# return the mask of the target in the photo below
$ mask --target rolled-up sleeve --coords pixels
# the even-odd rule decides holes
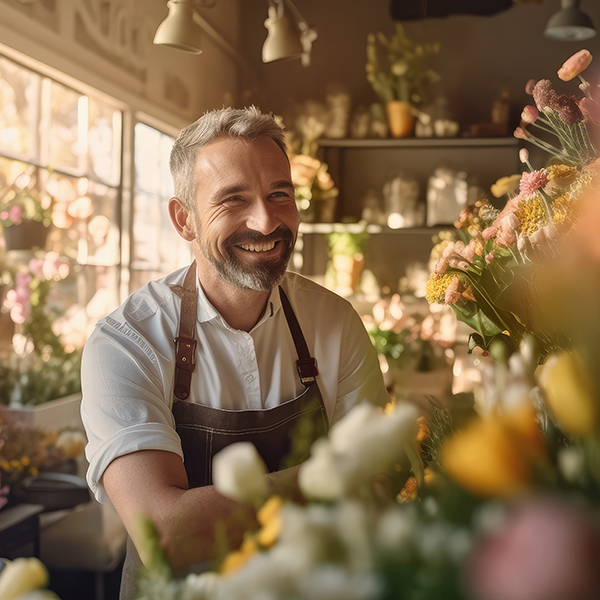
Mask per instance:
[[[81,414],[88,438],[86,457],[89,463],[87,482],[97,501],[111,503],[101,483],[102,475],[109,464],[117,457],[141,450],[165,450],[183,456],[179,437],[176,432],[170,402],[166,392],[163,366],[154,350],[138,332],[122,323],[112,325],[109,319],[99,323],[85,346],[82,363],[82,393]]]

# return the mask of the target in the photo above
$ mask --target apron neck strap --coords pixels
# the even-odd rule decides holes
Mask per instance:
[[[176,361],[174,393],[178,399],[185,400],[190,396],[192,374],[195,370],[196,364],[196,350],[195,329],[197,317],[197,302],[198,298],[196,276],[196,262],[194,261],[188,269],[183,286],[176,285],[170,286],[172,291],[181,299],[181,305],[178,336],[174,339],[176,352]]]
[[[291,334],[298,354],[297,367],[301,383],[305,386],[309,386],[315,383],[318,372],[315,359],[311,356],[303,334],[295,314],[292,308],[288,298],[281,286],[279,286],[279,292],[282,305]]]

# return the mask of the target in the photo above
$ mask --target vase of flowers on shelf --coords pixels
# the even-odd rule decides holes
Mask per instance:
[[[35,248],[44,248],[51,223],[52,199],[50,195],[41,193],[30,185],[31,180],[24,172],[16,179],[14,183],[6,188],[0,200],[0,222],[2,226],[7,250],[29,250]],[[22,188],[21,183],[25,184]]]
[[[369,35],[367,39],[367,62],[366,67],[367,79],[385,107],[392,137],[407,137],[413,134],[416,115],[415,107],[420,101],[423,88],[426,84],[437,81],[440,77],[434,70],[427,68],[426,63],[428,57],[439,52],[440,44],[416,44],[409,40],[402,25],[397,22],[395,34],[388,39],[382,32]]]

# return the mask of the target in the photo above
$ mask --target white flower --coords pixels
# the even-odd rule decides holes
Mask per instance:
[[[323,500],[334,500],[340,498],[343,493],[343,482],[337,469],[331,443],[325,438],[320,438],[314,442],[311,448],[311,455],[300,468],[298,476],[298,482],[300,489],[306,498],[315,498]]]
[[[216,454],[213,459],[213,483],[218,492],[234,500],[242,502],[262,503],[267,496],[267,487],[266,478],[267,470],[264,462],[252,442],[239,442],[228,446]]]
[[[375,532],[375,540],[377,545],[384,550],[393,553],[401,552],[411,541],[415,533],[415,517],[410,511],[398,506],[393,506],[385,511],[381,516],[378,521]]]
[[[412,442],[418,430],[416,420],[418,416],[417,408],[408,404],[399,404],[391,414],[387,414],[366,401],[354,408],[331,428],[328,438],[322,440],[311,448],[312,456],[300,467],[299,478],[300,489],[307,497],[325,500],[338,499],[341,495],[353,494],[363,485],[368,484],[374,475],[390,470],[404,457],[406,445]]]
[[[182,593],[182,600],[208,600],[213,597],[219,582],[219,576],[214,572],[206,572],[199,574],[190,574],[186,577]]]

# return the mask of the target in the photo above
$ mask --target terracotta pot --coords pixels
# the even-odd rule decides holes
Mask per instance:
[[[4,227],[3,231],[7,250],[30,250],[34,248],[44,248],[48,234],[50,228],[45,226],[41,221],[25,221],[18,225],[12,225],[8,227]]]
[[[386,104],[386,109],[389,127],[392,137],[397,138],[408,137],[413,135],[415,123],[415,117],[412,112],[412,107],[410,103],[399,101],[393,101]]]

